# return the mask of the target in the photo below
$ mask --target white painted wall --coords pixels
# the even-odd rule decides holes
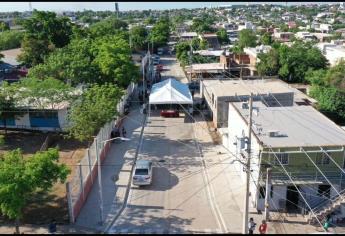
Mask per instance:
[[[63,131],[66,128],[67,124],[67,108],[59,110],[58,111],[58,118],[60,127]]]
[[[236,137],[240,138],[241,137],[247,136],[248,128],[247,124],[245,122],[241,117],[241,116],[230,103],[229,105],[228,130],[228,143],[222,144],[226,147],[234,154],[238,157],[239,160],[243,161],[245,160],[240,153],[241,153],[240,148],[241,142]],[[260,163],[259,162],[260,150],[260,146],[257,140],[252,133],[251,150],[251,170],[252,170],[251,174],[250,183],[251,201],[254,207],[256,205],[258,193],[257,185],[258,185]],[[243,170],[243,165],[238,162],[234,162],[235,167],[237,171],[239,171],[242,180],[244,184],[246,180],[246,174]],[[234,143],[238,143],[235,146]]]
[[[15,121],[16,127],[24,126],[25,127],[30,127],[30,124],[29,113],[27,113],[22,116],[16,116],[15,119],[16,117]]]

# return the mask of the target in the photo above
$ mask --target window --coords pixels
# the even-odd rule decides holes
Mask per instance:
[[[274,155],[273,153],[275,160],[275,165],[280,165],[280,163],[283,165],[288,165],[289,159],[289,154],[287,153],[277,153]],[[278,158],[279,160],[279,161],[277,160]]]
[[[316,163],[322,165],[326,165],[330,164],[330,159],[328,155],[330,155],[328,152],[327,154],[323,152],[319,155],[317,155],[317,159]]]

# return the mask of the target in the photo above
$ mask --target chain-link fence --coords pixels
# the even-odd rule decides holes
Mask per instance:
[[[76,168],[75,174],[70,182],[66,184],[68,201],[70,218],[70,222],[74,222],[86,200],[89,193],[91,189],[97,175],[97,165],[96,144],[97,141],[99,156],[101,163],[105,158],[110,146],[110,142],[103,142],[110,139],[110,135],[113,128],[120,125],[123,119],[124,107],[126,103],[128,98],[133,92],[136,89],[137,85],[132,82],[128,87],[126,93],[121,99],[116,108],[119,113],[119,117],[112,121],[106,124],[101,128],[94,141],[91,145],[86,151],[84,156]]]

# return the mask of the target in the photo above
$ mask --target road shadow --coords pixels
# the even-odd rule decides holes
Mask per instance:
[[[165,215],[164,211],[161,207],[153,206],[147,206],[129,205],[126,211],[126,214],[122,215],[120,219],[116,223],[114,228],[121,229],[121,228],[128,229],[136,229],[141,231],[166,229],[169,232],[178,231],[182,231],[186,225],[191,225],[194,219],[195,218],[181,218],[176,216],[170,215]]]

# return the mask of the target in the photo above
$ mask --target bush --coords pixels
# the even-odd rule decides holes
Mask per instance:
[[[22,39],[23,39],[23,32],[19,31],[5,31],[1,33],[0,34],[0,50],[7,50],[16,48],[20,47]]]

